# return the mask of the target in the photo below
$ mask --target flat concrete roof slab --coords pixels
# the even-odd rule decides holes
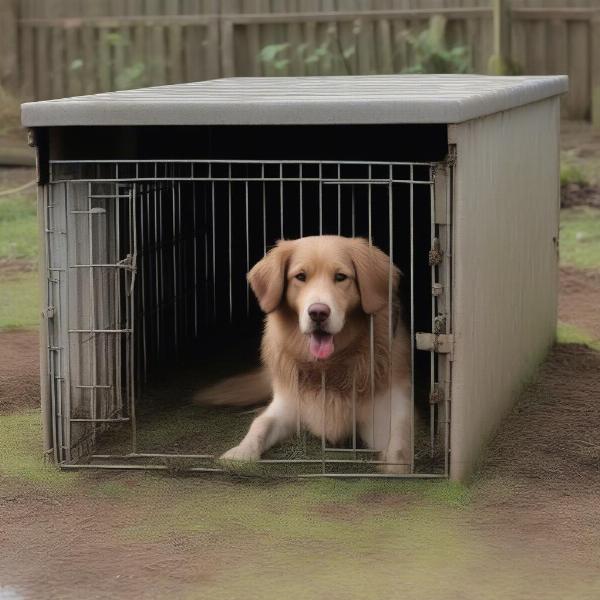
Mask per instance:
[[[66,126],[154,125],[244,125],[319,124],[458,123],[520,106],[565,93],[568,88],[568,78],[564,76],[410,75],[377,75],[373,76],[272,77],[231,78],[122,91],[22,104],[22,122],[25,127]]]

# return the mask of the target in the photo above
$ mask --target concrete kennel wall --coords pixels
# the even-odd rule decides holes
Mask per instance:
[[[468,477],[481,455],[482,450],[513,403],[519,390],[538,365],[555,338],[557,305],[559,212],[559,99],[556,97],[450,127],[450,142],[457,145],[454,209],[454,329],[455,345],[452,387],[450,476],[461,481]]]

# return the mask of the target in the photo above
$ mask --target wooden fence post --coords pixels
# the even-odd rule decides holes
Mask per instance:
[[[18,17],[16,0],[0,0],[0,85],[12,93],[17,94],[19,90],[18,51]]]
[[[492,0],[493,16],[493,54],[489,62],[489,70],[492,74],[501,75],[510,74],[513,70],[511,55],[511,15],[510,0]]]
[[[600,10],[596,10],[590,22],[591,56],[591,119],[592,123],[595,128],[600,128]]]

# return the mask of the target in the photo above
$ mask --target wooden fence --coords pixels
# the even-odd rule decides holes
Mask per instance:
[[[486,73],[493,50],[492,0],[297,0],[0,0],[0,83],[24,99],[41,99],[119,89],[237,75],[349,73],[363,74],[400,72],[415,60],[404,32],[415,34],[427,27],[432,15],[442,14],[447,20],[445,35],[448,46],[467,46],[472,70]],[[600,89],[600,6],[592,0],[513,0],[509,13],[511,60],[525,74],[567,73],[571,78],[571,91],[565,103],[566,114],[574,119],[590,117],[595,87]],[[274,60],[261,60],[261,49],[273,44],[283,44]]]

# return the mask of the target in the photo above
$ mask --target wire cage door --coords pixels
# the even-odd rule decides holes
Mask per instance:
[[[69,462],[91,455],[98,436],[112,425],[130,424],[134,428],[134,400],[136,379],[134,375],[135,353],[134,322],[137,249],[135,219],[135,184],[102,184],[90,181],[85,184],[66,182],[49,186],[45,206],[48,273],[48,341],[50,386],[55,460]]]
[[[142,448],[137,441],[136,401],[140,402],[148,376],[166,357],[183,355],[196,341],[215,335],[215,324],[224,331],[236,331],[246,322],[260,323],[260,313],[245,280],[245,273],[278,239],[327,234],[364,237],[385,251],[405,273],[403,288],[413,356],[412,394],[426,398],[428,433],[415,447],[416,456],[429,456],[428,467],[412,468],[412,476],[447,476],[450,365],[447,350],[451,342],[450,265],[452,163],[358,163],[354,162],[197,160],[187,161],[53,162],[47,207],[49,253],[59,269],[49,269],[49,305],[57,306],[57,317],[49,321],[50,353],[57,352],[58,361],[52,362],[54,423],[59,462],[79,467],[83,456],[106,468],[147,466],[165,469],[164,460],[180,456],[195,461],[190,471],[221,471],[216,452],[181,452]],[[261,462],[267,466],[294,465],[297,475],[377,475],[377,454],[358,445],[356,431],[343,447],[330,447],[323,438],[312,454],[307,450],[305,433],[297,429],[298,442],[290,455],[266,456]],[[112,428],[126,430],[130,438],[128,453],[95,454],[96,438]],[[63,235],[57,236],[51,224],[56,222]],[[327,382],[323,380],[323,394],[327,395]]]

